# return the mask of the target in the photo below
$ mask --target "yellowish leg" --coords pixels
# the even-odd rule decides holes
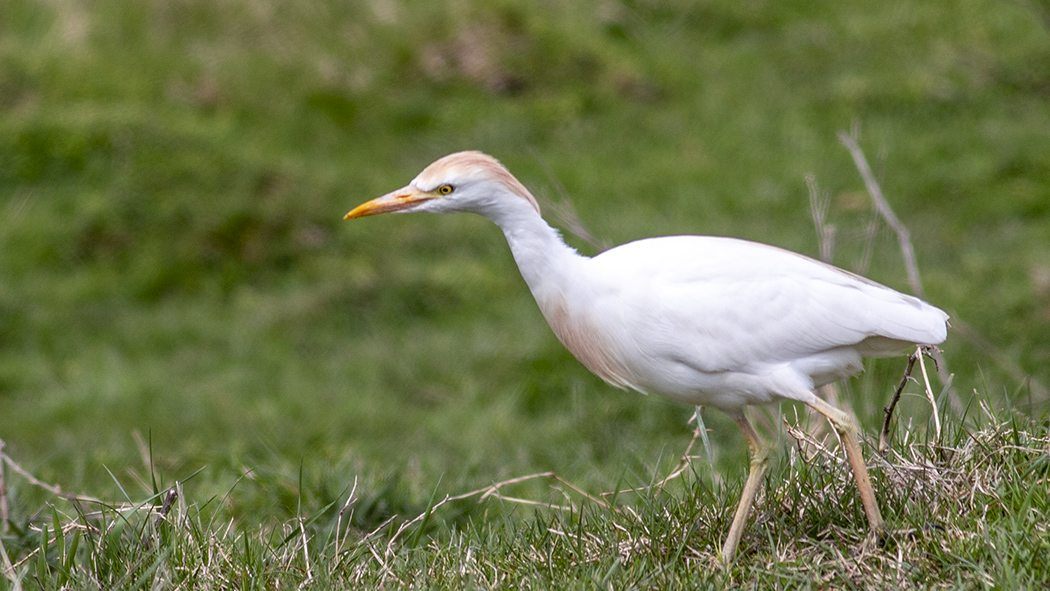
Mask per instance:
[[[732,560],[740,540],[763,478],[768,466],[769,447],[763,443],[743,413],[743,411],[729,414],[738,424],[749,444],[751,458],[749,472],[728,534],[723,546],[721,556],[723,562],[727,564]]]
[[[857,437],[857,429],[853,420],[848,414],[819,398],[815,397],[813,401],[809,402],[809,406],[829,419],[839,435],[841,439],[858,486],[863,506],[872,532],[878,534],[883,530],[884,524],[876,500],[875,494],[861,452]]]

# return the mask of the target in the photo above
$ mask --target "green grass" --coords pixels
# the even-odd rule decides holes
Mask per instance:
[[[246,528],[230,519],[225,505],[231,495],[208,498],[195,496],[195,474],[187,482],[163,483],[145,466],[134,489],[115,482],[128,496],[123,503],[57,499],[31,516],[17,518],[0,546],[0,563],[7,564],[5,588],[273,588],[348,589],[398,587],[425,588],[718,588],[746,586],[757,588],[1036,588],[1050,577],[1050,487],[1050,430],[1014,412],[996,416],[984,406],[968,428],[949,418],[939,440],[918,440],[908,433],[895,439],[887,455],[869,460],[891,532],[877,542],[865,536],[861,503],[843,457],[826,449],[827,441],[790,447],[774,464],[738,558],[727,568],[716,559],[740,486],[714,484],[690,470],[660,486],[644,474],[625,473],[621,484],[635,489],[614,495],[589,493],[558,477],[534,478],[551,487],[537,505],[523,504],[514,495],[516,482],[451,500],[436,489],[424,506],[399,506],[397,485],[343,470],[332,481],[316,481],[301,468],[298,476],[284,474],[294,492],[295,514],[289,519]],[[16,491],[26,484],[17,477],[12,482]],[[261,474],[245,480],[266,481]]]
[[[347,543],[364,552],[363,537],[391,516],[417,516],[434,500],[526,474],[551,471],[589,492],[639,485],[668,472],[690,437],[689,408],[613,390],[588,374],[553,338],[525,288],[497,228],[472,216],[402,216],[342,222],[350,207],[405,183],[431,160],[455,149],[477,148],[495,154],[540,197],[569,200],[590,232],[611,244],[660,233],[730,234],[817,254],[804,177],[810,173],[830,195],[836,263],[903,290],[907,278],[893,237],[883,227],[873,238],[871,261],[862,263],[870,210],[862,182],[835,134],[858,123],[862,144],[893,207],[912,233],[927,297],[957,321],[944,350],[960,405],[977,392],[990,407],[1041,417],[1050,406],[1050,171],[1050,30],[1040,5],[981,1],[813,5],[805,2],[390,2],[176,2],[7,0],[0,9],[0,434],[8,454],[43,481],[112,503],[138,502],[176,481],[187,481],[169,545],[172,553],[216,544],[265,577],[272,556],[301,556],[296,538],[278,545],[298,516],[326,515],[308,531],[314,564],[335,550],[330,504],[342,505],[356,477],[360,495]],[[497,565],[540,568],[522,549],[574,543],[585,556],[583,537],[554,540],[550,530],[589,532],[613,546],[615,523],[640,536],[630,521],[583,503],[573,515],[465,501],[440,508],[420,537],[393,545],[406,574],[423,564],[466,564],[465,547],[475,543]],[[702,549],[722,534],[724,512],[743,476],[745,446],[730,420],[708,416],[725,493],[705,470],[677,492],[623,499],[656,534],[659,506],[673,512],[706,511],[685,547]],[[59,526],[117,516],[86,516],[8,473],[12,518],[2,542],[12,556],[27,557],[57,506]],[[142,550],[124,533],[106,541],[84,539],[73,554],[80,583],[103,550],[130,588],[151,565],[166,573],[178,560]],[[904,361],[880,359],[845,388],[867,433],[874,433]],[[939,552],[934,584],[947,585],[967,571],[1039,577],[1007,555]],[[656,546],[664,563],[648,557],[620,585],[694,572],[700,558]],[[898,427],[927,442],[928,402],[909,385]],[[752,530],[741,568],[756,574],[780,546]],[[974,518],[958,527],[974,545],[1031,531],[1021,524],[991,534]],[[545,481],[519,484],[512,496],[561,502]],[[360,555],[335,580],[385,576]],[[797,564],[796,575],[812,583],[838,559]],[[566,587],[572,560],[560,554],[547,586]],[[900,564],[892,546],[876,555],[882,580]],[[29,560],[43,587],[62,587],[58,577]],[[805,515],[802,541],[818,539],[820,518]],[[838,528],[859,536],[863,521],[841,514]],[[800,478],[797,465],[783,461],[773,480]],[[745,580],[738,574],[713,576],[714,586]],[[139,511],[125,532],[147,523]],[[613,569],[611,553],[595,563]]]

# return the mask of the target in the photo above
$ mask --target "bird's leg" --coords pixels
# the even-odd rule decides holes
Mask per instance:
[[[807,404],[813,409],[827,417],[839,435],[844,447],[858,486],[863,507],[867,516],[871,531],[876,534],[882,532],[884,523],[876,501],[874,490],[865,465],[857,438],[857,428],[852,418],[845,412],[831,405],[819,397],[815,397]]]
[[[723,546],[721,554],[722,561],[727,564],[732,560],[743,533],[747,521],[763,477],[768,467],[769,446],[763,443],[742,411],[729,414],[739,426],[748,442],[751,456],[749,471],[729,532]]]

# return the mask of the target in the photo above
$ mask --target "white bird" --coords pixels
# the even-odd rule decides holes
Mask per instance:
[[[758,436],[743,413],[745,407],[784,399],[803,402],[828,418],[840,436],[853,471],[872,533],[881,531],[883,522],[860,450],[852,417],[815,395],[816,388],[860,372],[863,358],[898,355],[907,345],[941,343],[946,337],[948,315],[934,306],[848,272],[780,248],[733,238],[706,236],[676,236],[641,239],[589,257],[578,255],[542,217],[536,200],[521,183],[493,157],[474,151],[453,153],[432,163],[406,186],[356,207],[344,217],[348,219],[390,212],[473,212],[489,219],[502,229],[518,268],[554,334],[584,366],[613,386],[661,395],[687,404],[719,408],[738,424],[750,445],[751,460],[748,478],[720,555],[726,563],[733,558],[768,462],[769,447]]]

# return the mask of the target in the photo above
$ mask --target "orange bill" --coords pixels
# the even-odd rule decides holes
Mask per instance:
[[[343,219],[350,219],[409,209],[425,201],[432,199],[434,195],[422,192],[411,186],[407,186],[362,204],[355,208],[345,215]]]

